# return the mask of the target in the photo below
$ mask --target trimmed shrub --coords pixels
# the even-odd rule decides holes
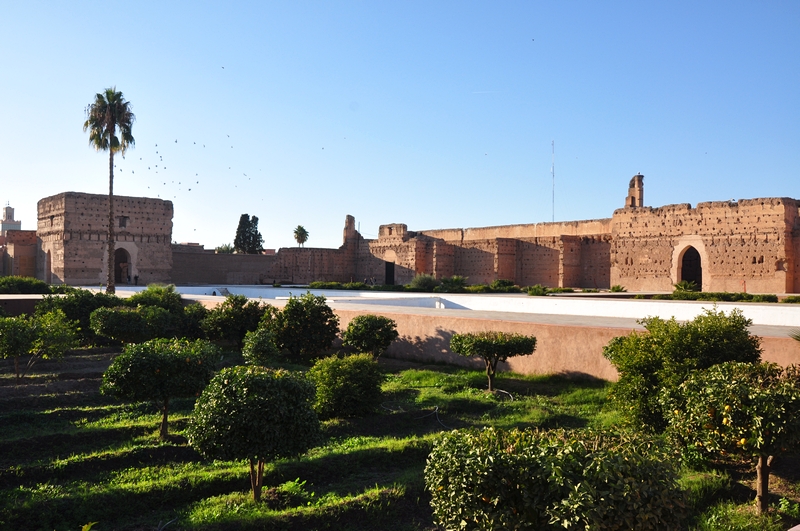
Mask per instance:
[[[175,285],[165,285],[151,284],[144,290],[136,293],[127,299],[127,305],[134,306],[154,306],[162,308],[175,315],[182,314],[184,309],[181,295],[175,291]]]
[[[201,326],[210,340],[234,341],[239,349],[243,348],[243,343],[246,333],[257,329],[261,320],[265,314],[275,310],[270,305],[248,300],[244,295],[229,295],[222,303],[208,312]]]
[[[13,276],[0,277],[0,294],[51,294],[49,285],[42,281],[31,277]]]
[[[555,287],[548,290],[551,293],[573,293],[575,292],[574,288],[564,287]],[[585,289],[584,292],[586,291]]]
[[[280,357],[280,351],[277,346],[273,332],[268,327],[260,326],[256,330],[247,332],[245,336],[242,354],[246,364],[263,366],[275,361]]]
[[[121,354],[116,357],[104,375],[100,389],[102,393],[129,400],[156,401],[162,405],[162,419],[160,427],[160,437],[165,440],[168,436],[168,418],[169,402],[171,398],[190,397],[199,394],[209,382],[213,373],[217,352],[214,346],[208,342],[200,340],[192,342],[184,340],[157,339],[141,343],[126,346]]]
[[[497,279],[492,281],[489,287],[490,291],[496,293],[520,293],[521,289],[517,286],[510,280]]]
[[[666,321],[655,316],[638,321],[646,328],[647,333],[633,332],[627,336],[613,338],[603,350],[603,355],[610,360],[619,373],[619,380],[612,388],[609,394],[624,415],[637,426],[658,432],[663,431],[667,424],[663,408],[658,398],[662,389],[676,389],[693,370],[705,368],[728,361],[755,363],[761,359],[760,338],[749,333],[748,328],[752,322],[743,316],[740,310],[734,308],[728,316],[723,311],[708,310],[691,321],[682,324],[673,319]]]
[[[431,292],[439,285],[439,281],[433,276],[428,274],[417,274],[408,285],[408,289],[412,291]]]
[[[788,296],[781,300],[780,302],[785,303],[800,303],[800,296],[794,295],[790,296]]]
[[[45,296],[36,306],[35,315],[43,315],[55,310],[62,310],[69,321],[77,321],[79,338],[83,344],[87,345],[99,343],[106,340],[98,337],[91,326],[90,317],[93,312],[99,308],[109,308],[120,307],[124,305],[124,301],[119,297],[101,292],[94,293],[88,290],[72,289],[63,296]]]
[[[536,347],[536,337],[525,335],[489,331],[479,333],[453,334],[450,343],[450,349],[457,354],[467,357],[479,357],[483,359],[488,379],[488,391],[494,391],[494,379],[498,362],[504,362],[510,357],[532,354]]]
[[[202,305],[198,303],[193,303],[184,307],[180,317],[179,336],[188,339],[203,339],[207,337],[203,328],[203,322],[207,316],[209,311]]]
[[[517,430],[505,431],[489,428],[482,431],[453,431],[442,436],[435,444],[426,464],[424,475],[436,522],[445,529],[481,530],[486,529],[547,530],[568,529],[617,530],[621,529],[646,530],[681,529],[686,513],[683,492],[678,488],[676,467],[669,451],[657,441],[637,435],[613,434],[590,431],[549,431]]]
[[[768,508],[769,457],[795,452],[800,439],[800,369],[795,366],[782,368],[775,364],[758,364],[729,362],[694,372],[676,389],[662,394],[662,399],[670,424],[670,432],[683,443],[699,451],[719,455],[733,454],[757,460],[757,504],[760,514]]]
[[[308,378],[316,384],[316,398],[313,408],[322,419],[337,417],[358,417],[374,412],[378,405],[382,395],[381,386],[385,378],[374,359],[368,353],[341,358],[333,356],[317,361],[308,372]]]
[[[258,501],[261,496],[264,463],[272,460],[299,456],[323,440],[319,421],[312,408],[315,386],[300,374],[282,370],[273,370],[255,366],[238,366],[224,369],[213,379],[197,401],[187,430],[190,445],[207,458],[230,460],[249,460],[251,485],[254,500]]]
[[[548,288],[540,284],[536,284],[536,285],[528,287],[527,290],[528,295],[533,296],[546,296],[550,290]]]
[[[153,306],[142,306],[135,308],[99,308],[90,314],[90,324],[95,334],[124,343],[138,343],[157,338],[168,338],[177,336],[178,327],[175,318],[165,309]]]
[[[344,289],[342,283],[333,281],[314,281],[309,284],[309,289]]]
[[[395,321],[386,317],[368,314],[355,316],[349,323],[347,329],[342,333],[343,345],[355,348],[357,352],[370,353],[376,358],[384,353],[392,342],[398,338]]]
[[[268,320],[270,330],[274,333],[277,346],[282,350],[288,350],[291,362],[308,362],[318,358],[320,354],[331,347],[332,343],[338,336],[338,318],[326,303],[325,296],[316,296],[308,292],[300,297],[291,297],[282,310],[278,312]]]

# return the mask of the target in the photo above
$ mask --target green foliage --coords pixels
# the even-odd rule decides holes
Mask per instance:
[[[309,234],[307,230],[301,225],[298,225],[293,232],[294,237],[298,244],[298,246],[304,246],[304,243],[308,240]]]
[[[595,288],[582,288],[581,291],[583,293],[599,293],[599,289]]]
[[[536,337],[502,332],[488,331],[479,333],[454,334],[450,341],[450,349],[457,354],[467,357],[479,357],[483,359],[488,379],[488,391],[494,391],[494,377],[496,373],[497,363],[506,361],[510,357],[532,354],[536,347]]]
[[[276,345],[275,337],[272,331],[266,326],[261,325],[255,331],[248,331],[245,337],[242,352],[243,357],[246,363],[253,365],[259,365],[263,366],[275,361],[280,357],[280,351]]]
[[[450,293],[462,293],[466,291],[467,282],[467,278],[463,276],[455,275],[451,277],[442,278],[439,285],[434,290],[435,292]]]
[[[788,296],[782,299],[780,302],[785,303],[800,303],[800,296],[796,295],[791,295],[793,296]]]
[[[528,287],[527,290],[528,295],[533,296],[546,296],[550,290],[548,288],[540,284],[536,284],[536,285]]]
[[[238,348],[242,348],[245,335],[249,331],[256,330],[263,316],[273,310],[270,305],[248,300],[244,295],[229,295],[221,304],[209,311],[202,323],[202,327],[209,339],[231,341],[235,342]]]
[[[69,320],[61,310],[56,310],[29,318],[24,316],[12,317],[0,317],[0,359],[13,358],[16,378],[18,382],[39,359],[60,359],[67,350],[76,347],[78,343],[76,323]],[[22,356],[29,356],[25,366],[21,369],[19,362]]]
[[[203,390],[210,380],[213,373],[215,360],[218,354],[215,347],[207,341],[199,340],[191,342],[186,340],[155,339],[143,343],[127,345],[120,355],[116,357],[103,376],[101,392],[119,398],[138,401],[159,401],[162,405],[161,439],[166,439],[168,435],[168,412],[170,399],[195,396]]]
[[[304,295],[299,297],[291,297],[282,310],[273,316],[269,325],[275,336],[277,346],[282,350],[287,350],[293,362],[314,360],[322,353],[329,348],[338,335],[338,318],[327,304],[324,296],[316,296],[308,292]]]
[[[309,284],[310,289],[342,290],[371,290],[370,286],[362,282],[352,282],[344,283],[333,281],[314,281]]]
[[[340,358],[333,356],[319,360],[308,370],[308,377],[316,386],[316,397],[313,408],[322,419],[337,417],[359,417],[374,412],[377,408],[382,394],[381,385],[385,378],[378,365],[368,353]]]
[[[575,292],[574,288],[564,287],[555,287],[549,289],[550,294],[551,293],[573,293]]]
[[[539,530],[578,529],[607,530],[629,529],[644,530],[680,529],[686,513],[683,495],[678,486],[676,468],[669,451],[656,441],[641,436],[587,431],[545,431],[519,430],[503,431],[491,428],[481,431],[453,431],[443,435],[436,443],[425,467],[425,481],[436,521],[445,529],[500,529]]]
[[[343,345],[355,348],[357,352],[370,353],[377,358],[386,351],[389,346],[398,336],[395,321],[387,317],[368,314],[355,316],[349,323],[347,329],[342,333]]]
[[[49,285],[42,281],[31,277],[11,276],[0,277],[0,294],[50,294],[51,292]]]
[[[45,296],[36,306],[35,315],[43,315],[55,310],[63,311],[68,320],[77,322],[79,337],[83,344],[90,345],[98,343],[100,339],[91,327],[90,316],[97,308],[111,308],[123,306],[125,302],[119,297],[101,292],[94,293],[90,291],[81,289],[72,289],[60,297],[55,295]]]
[[[623,286],[619,285],[614,285],[610,287],[610,292],[618,293],[627,291]]]
[[[733,454],[759,458],[760,476],[766,472],[767,478],[762,485],[768,487],[769,467],[765,464],[767,457],[795,452],[800,439],[800,368],[794,366],[782,368],[775,364],[761,364],[729,362],[692,372],[678,388],[663,392],[661,399],[669,421],[669,432],[685,445],[695,446],[699,450],[714,454]],[[759,509],[766,510],[767,493],[759,490]]]
[[[225,243],[215,248],[215,252],[218,254],[233,254],[234,250],[235,250],[233,245],[228,243]]]
[[[490,291],[496,293],[519,293],[523,290],[517,286],[510,280],[497,279],[492,281],[489,287]]]
[[[674,285],[674,291],[679,292],[699,292],[700,290],[696,282],[692,281],[683,280]]]
[[[241,215],[233,244],[234,249],[237,253],[244,254],[259,254],[262,249],[263,238],[258,229],[258,220],[257,216],[250,216],[246,213]]]
[[[153,306],[165,309],[172,314],[178,315],[183,312],[183,304],[180,293],[176,292],[174,285],[165,285],[151,284],[144,290],[136,293],[126,300],[129,306]]]
[[[685,324],[678,323],[675,319],[665,320],[655,317],[646,318],[640,321],[648,333],[633,332],[629,335],[612,339],[603,351],[603,355],[610,360],[619,373],[619,379],[612,390],[610,396],[633,423],[651,430],[662,431],[667,425],[663,409],[658,399],[661,389],[676,389],[694,369],[702,369],[728,361],[755,363],[761,359],[760,338],[751,335],[748,330],[751,321],[743,316],[740,310],[734,308],[728,316],[723,311],[708,310]]]
[[[726,302],[759,302],[763,303],[768,302],[778,302],[777,296],[773,294],[753,294],[741,292],[704,292],[685,290],[681,290],[677,289],[670,295],[663,295],[658,297],[667,300],[697,300],[715,302],[723,301]]]
[[[201,303],[193,303],[184,307],[180,317],[179,333],[179,337],[190,339],[204,339],[206,335],[202,325],[209,312]]]
[[[252,490],[255,500],[259,499],[262,485],[263,463],[286,457],[297,457],[322,441],[319,421],[312,408],[315,393],[313,384],[300,374],[282,370],[273,370],[255,366],[238,366],[224,369],[214,378],[198,399],[188,429],[189,442],[202,455],[214,459],[237,460],[246,459],[250,461]]]
[[[415,276],[408,285],[407,287],[410,291],[431,292],[439,285],[439,281],[435,279],[435,277],[431,275],[422,273]]]
[[[140,306],[136,308],[99,308],[90,314],[90,325],[95,334],[124,343],[138,343],[156,338],[164,338],[175,337],[178,333],[180,323],[176,322],[176,318],[165,309],[154,306]]]

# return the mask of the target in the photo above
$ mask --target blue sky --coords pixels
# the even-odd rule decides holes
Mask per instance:
[[[622,206],[631,175],[644,173],[646,205],[779,196],[800,197],[800,2],[443,2],[127,2],[3,2],[0,30],[0,201],[13,205],[24,229],[35,229],[36,201],[67,190],[107,194],[107,154],[93,151],[82,128],[87,104],[105,87],[116,86],[134,106],[136,147],[117,163],[115,193],[159,197],[175,202],[173,240],[200,242],[208,248],[232,241],[240,214],[257,215],[267,249],[295,245],[291,230],[300,223],[311,233],[307,247],[340,246],[345,214],[353,214],[365,237],[375,237],[379,224],[406,223],[411,230],[602,218]],[[552,207],[551,141],[555,141],[555,211]]]

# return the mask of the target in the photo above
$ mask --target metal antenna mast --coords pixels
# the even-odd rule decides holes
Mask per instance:
[[[551,164],[552,186],[552,220],[554,223],[554,211],[555,189],[555,172],[554,167],[555,169],[554,162],[554,139],[552,142],[552,159]]]

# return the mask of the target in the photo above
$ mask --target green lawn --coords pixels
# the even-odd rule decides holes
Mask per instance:
[[[506,392],[486,395],[486,377],[482,372],[437,365],[421,366],[387,360],[383,365],[388,375],[383,402],[376,413],[366,418],[333,420],[324,423],[325,445],[296,460],[283,460],[270,464],[265,471],[264,502],[255,505],[250,498],[247,466],[242,462],[205,461],[188,446],[182,433],[193,406],[193,400],[174,400],[169,427],[175,435],[168,444],[158,440],[159,412],[154,404],[118,402],[98,394],[99,377],[111,356],[82,352],[68,356],[63,363],[46,362],[21,386],[15,386],[7,362],[0,369],[0,530],[80,530],[85,523],[98,522],[92,530],[209,529],[307,529],[400,530],[435,529],[422,476],[426,458],[438,432],[472,426],[523,427],[614,427],[621,423],[619,415],[606,400],[609,382],[499,374],[495,385]],[[689,492],[695,516],[692,530],[786,529],[798,512],[796,462],[787,460],[776,468],[773,488],[785,498],[781,512],[760,520],[751,515],[752,477],[746,464],[726,463],[705,471],[684,471],[682,482]]]

